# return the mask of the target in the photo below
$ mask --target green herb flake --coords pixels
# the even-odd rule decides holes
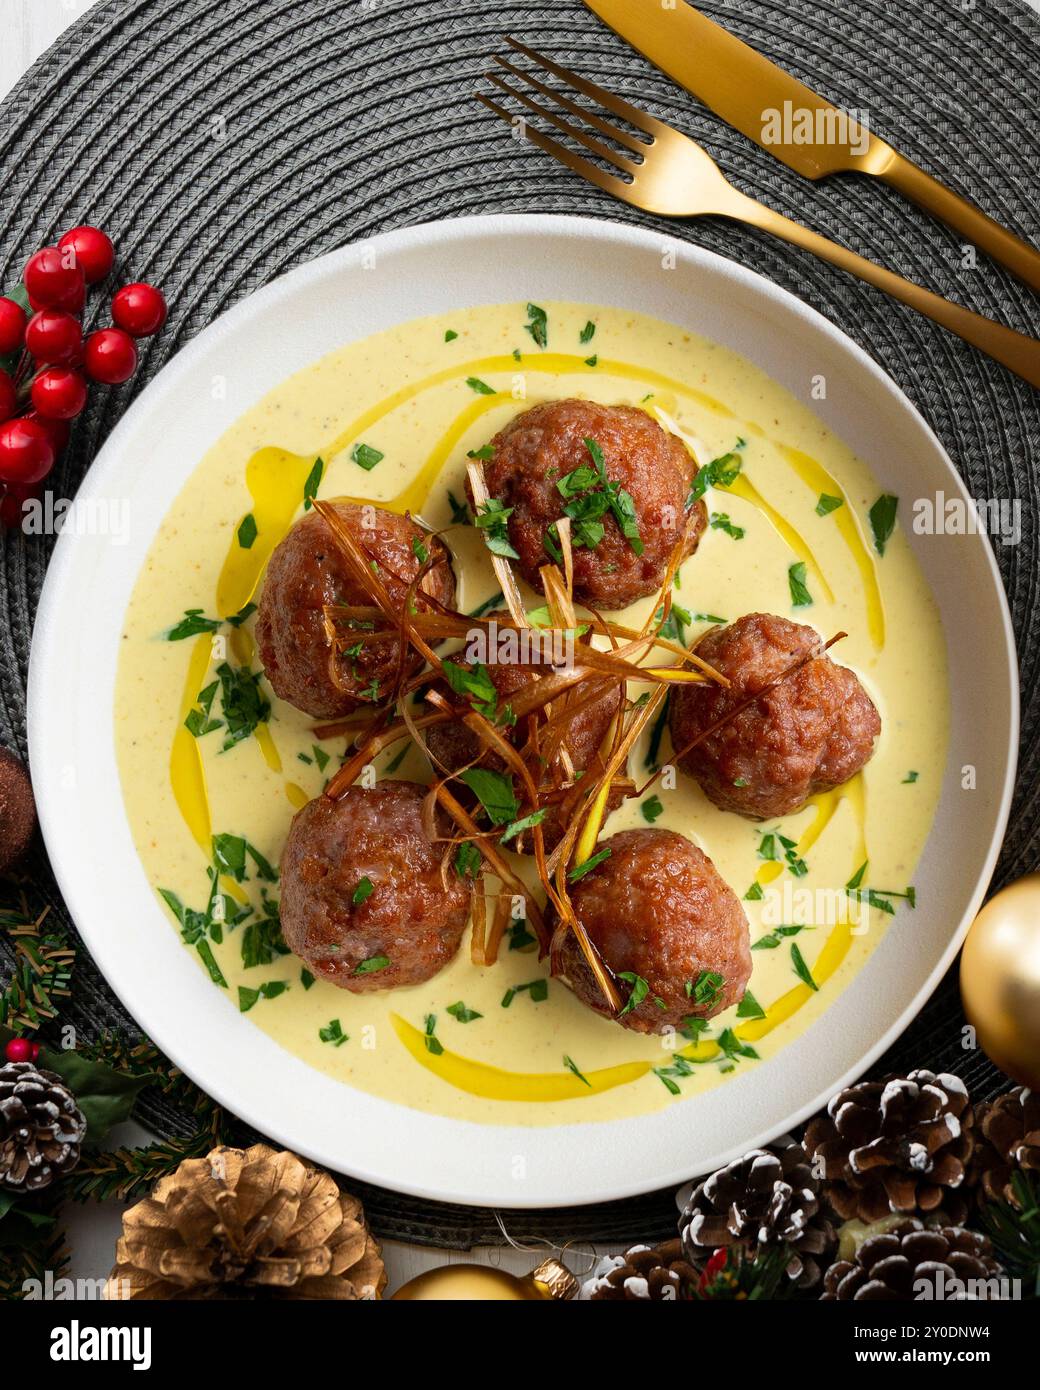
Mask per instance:
[[[249,513],[242,519],[237,532],[238,545],[243,549],[251,549],[258,535],[258,528],[253,514]]]
[[[736,541],[742,540],[746,534],[745,528],[733,523],[727,513],[716,513],[712,512],[710,518],[710,525],[712,529],[720,530]]]
[[[807,566],[805,561],[791,565],[788,571],[789,587],[792,606],[797,608],[812,605],[813,600],[806,584]]]
[[[364,470],[369,471],[373,470],[384,457],[382,452],[364,443],[357,443],[351,451],[350,456],[351,460]]]
[[[507,826],[516,819],[519,808],[513,789],[511,778],[505,774],[474,766],[459,773],[460,779],[477,797],[493,825]]]
[[[610,847],[606,847],[569,871],[567,877],[569,883],[577,882],[584,877],[596,867],[610,857],[612,852]]]
[[[344,1033],[339,1019],[335,1018],[319,1030],[318,1036],[322,1042],[330,1044],[335,1047],[340,1047],[349,1040],[349,1035]]]
[[[446,1011],[460,1023],[466,1024],[484,1017],[481,1013],[468,1008],[462,1001],[458,1001],[446,1007]]]
[[[596,332],[596,324],[589,319],[579,333],[579,342],[583,345],[589,344]]]
[[[353,892],[352,899],[352,905],[358,906],[364,903],[373,892],[374,886],[371,881],[367,876],[363,876],[359,881]]]
[[[458,846],[455,857],[454,864],[455,869],[460,877],[475,877],[481,868],[482,858],[480,851],[472,841],[463,841]]]
[[[303,493],[304,511],[309,510],[318,491],[324,472],[324,460],[318,456],[304,484]]]
[[[526,830],[541,824],[547,813],[547,807],[536,811],[520,819],[512,821],[506,828],[500,839],[500,843],[504,845],[521,834]]]
[[[447,343],[451,342],[457,339],[459,335],[456,331],[449,329],[445,331],[444,338],[444,342]]]
[[[711,971],[701,971],[695,981],[686,981],[685,988],[687,995],[695,1005],[701,1008],[711,1008],[718,1002],[725,988],[725,978],[717,972]]]
[[[302,986],[305,991],[309,990],[315,982],[315,977],[307,968],[302,968],[300,974],[300,981]]]
[[[762,900],[764,895],[762,885],[755,881],[747,891],[744,896],[744,901],[758,901]]]
[[[538,347],[544,349],[547,345],[548,338],[547,315],[544,309],[532,303],[527,303],[528,322],[524,326]]]
[[[697,472],[693,480],[686,502],[687,509],[703,497],[709,487],[729,487],[740,474],[744,461],[736,450],[743,446],[743,441],[739,441],[735,449],[711,461]]]
[[[737,1017],[743,1019],[764,1019],[766,1014],[750,990],[746,990],[737,1008]]]
[[[391,963],[389,957],[382,955],[378,955],[366,959],[360,962],[352,972],[356,975],[360,975],[379,972],[387,968]]]
[[[651,825],[663,814],[664,807],[656,793],[640,804],[640,809],[644,819]]]
[[[584,1084],[591,1089],[591,1084],[572,1059],[568,1055],[564,1054],[563,1059],[564,1066],[571,1072]]]
[[[919,774],[916,770],[911,770],[906,777],[902,780],[903,784],[914,784],[918,782],[919,778]]]
[[[891,494],[882,494],[870,508],[869,518],[873,535],[875,548],[879,556],[884,556],[887,543],[891,537],[894,529],[899,499]]]
[[[424,1041],[426,1049],[431,1055],[438,1056],[444,1053],[443,1046],[435,1036],[436,1020],[436,1015],[431,1013],[425,1016],[424,1033]]]
[[[818,991],[818,986],[796,943],[792,943],[790,948],[792,965],[797,976],[814,992]]]
[[[466,378],[466,385],[472,390],[478,394],[485,395],[492,395],[496,394],[495,389],[482,380],[473,376]]]
[[[827,515],[844,505],[843,498],[821,493],[815,508],[817,515],[822,517]]]
[[[644,1001],[649,993],[649,986],[647,981],[642,977],[631,972],[618,972],[618,978],[630,984],[631,988],[628,999],[618,1015],[620,1018],[633,1011]]]

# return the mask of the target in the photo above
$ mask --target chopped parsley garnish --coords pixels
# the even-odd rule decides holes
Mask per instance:
[[[374,890],[374,886],[371,881],[367,876],[363,876],[356,886],[352,895],[352,905],[357,906],[362,904],[367,900]]]
[[[563,1062],[566,1068],[570,1071],[591,1090],[591,1084],[572,1059],[564,1053]]]
[[[184,721],[185,727],[197,739],[224,726],[221,721],[210,718],[210,713],[214,697],[219,685],[219,681],[214,681],[198,693],[195,705]]]
[[[244,549],[251,549],[258,535],[258,528],[253,514],[249,513],[242,519],[237,532],[237,538],[239,546]]]
[[[305,991],[309,990],[315,982],[315,977],[307,968],[302,968],[300,974],[301,985]]]
[[[444,341],[446,343],[456,340],[459,336],[457,332],[451,329],[445,330]]]
[[[212,836],[214,864],[219,873],[228,875],[240,883],[247,877],[248,859],[253,861],[259,878],[268,882],[277,882],[277,873],[266,857],[243,837],[222,833]]]
[[[906,777],[902,780],[903,784],[913,784],[917,782],[919,778],[919,773],[915,770],[911,770]]]
[[[804,860],[800,858],[797,852],[797,842],[777,831],[760,833],[760,841],[758,849],[758,858],[768,861],[779,862],[782,857],[789,871],[796,877],[806,876],[808,869]]]
[[[340,1020],[336,1018],[331,1020],[328,1024],[319,1029],[319,1038],[324,1043],[328,1043],[336,1047],[341,1046],[349,1040],[349,1036],[343,1032]]]
[[[431,1013],[425,1016],[424,1039],[426,1050],[433,1055],[442,1055],[444,1048],[435,1035],[436,1015]]]
[[[323,771],[330,760],[329,754],[325,752],[322,748],[315,744],[312,749],[314,760],[318,767],[319,771]]]
[[[774,932],[764,935],[752,944],[751,949],[757,950],[776,949],[781,943],[782,939],[797,935],[804,930],[813,930],[803,924],[779,925]]]
[[[676,641],[682,645],[686,646],[686,626],[693,621],[693,617],[689,611],[673,601],[666,619],[664,615],[664,605],[657,609],[654,616],[654,621],[660,624],[658,635],[662,638]]]
[[[478,767],[471,767],[459,773],[460,778],[477,797],[493,825],[507,826],[516,819],[519,806],[514,793],[511,778],[505,774]]]
[[[508,1008],[517,994],[527,993],[533,1002],[543,1002],[548,998],[549,981],[542,976],[532,981],[512,986],[506,991],[501,1002],[501,1008]]]
[[[744,461],[735,450],[743,447],[744,441],[738,441],[735,449],[713,460],[700,469],[694,477],[686,503],[687,509],[703,497],[709,487],[731,485],[740,473]]]
[[[670,697],[670,691],[663,701],[659,712],[652,726],[644,766],[648,771],[656,771],[659,765],[659,756],[665,730],[668,724]]]
[[[756,882],[751,885],[744,896],[744,901],[761,901],[764,895],[763,888],[760,883]]]
[[[500,843],[504,845],[525,831],[541,824],[547,813],[547,808],[542,808],[520,819],[512,821],[506,828],[500,839]]]
[[[744,528],[733,523],[727,513],[716,513],[712,512],[710,518],[710,525],[712,529],[721,530],[733,539],[738,541],[744,538],[746,532]]]
[[[694,1069],[688,1060],[680,1055],[676,1057],[672,1065],[665,1067],[655,1067],[652,1072],[663,1084],[670,1094],[677,1096],[682,1093],[676,1079],[684,1079],[694,1074]]]
[[[482,861],[481,853],[475,844],[470,841],[463,841],[458,846],[455,857],[454,864],[456,871],[460,877],[474,876],[479,872]]]
[[[548,340],[547,317],[545,310],[532,303],[527,303],[528,322],[525,327],[538,347],[545,349]]]
[[[303,492],[304,510],[309,510],[313,501],[317,494],[324,472],[324,460],[318,456],[304,484]]]
[[[815,509],[818,516],[826,516],[843,505],[843,498],[821,493]]]
[[[619,972],[617,977],[631,985],[630,993],[627,1001],[618,1016],[620,1018],[637,1008],[649,995],[649,984],[643,977],[631,972]],[[663,1011],[666,1007],[663,1000],[655,995],[652,997],[655,1004]]]
[[[247,1012],[257,1003],[260,998],[271,999],[278,997],[289,989],[288,983],[284,981],[269,981],[256,988],[251,988],[239,985],[238,990],[239,1012]]]
[[[733,1030],[728,1028],[723,1031],[716,1040],[725,1057],[732,1063],[737,1061],[741,1058],[759,1059],[759,1055],[755,1049],[749,1045],[742,1043]]]
[[[641,556],[645,548],[639,534],[634,501],[630,494],[622,489],[619,483],[609,480],[602,451],[596,439],[586,437],[583,441],[589,453],[599,478],[601,487],[607,496],[610,510],[619,528],[635,554]]]
[[[410,741],[406,740],[398,753],[386,764],[385,771],[385,775],[391,775],[398,770],[411,750],[414,745]]]
[[[164,635],[166,641],[178,641],[205,634],[212,634],[219,630],[223,620],[207,618],[202,609],[195,608],[186,610],[181,620],[167,631]],[[256,609],[255,603],[248,603],[240,612],[224,620],[232,627],[239,627]]]
[[[490,498],[480,505],[473,523],[484,531],[487,548],[494,554],[508,558],[519,559],[519,555],[510,543],[507,524],[513,509],[504,507],[499,499]]]
[[[414,536],[411,543],[413,552],[421,567],[426,565],[429,559],[429,552],[427,547],[420,537]]]
[[[382,452],[364,443],[357,443],[351,451],[350,458],[360,467],[366,471],[371,471],[385,457]]]
[[[712,1008],[721,997],[725,987],[725,978],[717,972],[711,971],[702,971],[695,981],[687,981],[685,985],[686,994],[699,1008]]]
[[[746,990],[737,1007],[737,1017],[743,1019],[764,1019],[766,1014],[750,990]]]
[[[461,1000],[448,1006],[446,1011],[459,1022],[465,1024],[479,1019],[484,1016],[480,1013],[468,1008]]]
[[[585,366],[586,365],[593,368],[598,365],[598,355],[594,355],[584,359]]]
[[[579,337],[579,342],[584,345],[590,342],[594,335],[597,327],[593,321],[588,320],[580,332]]]
[[[261,674],[250,671],[247,667],[235,668],[224,661],[217,669],[216,674],[220,683],[222,704],[226,731],[222,751],[226,752],[255,732],[257,726],[268,721],[271,713],[271,707],[260,686]]]
[[[535,945],[537,940],[527,929],[526,918],[522,918],[508,926],[507,931],[509,938],[509,951],[523,951]]]
[[[443,666],[443,673],[454,693],[469,697],[475,708],[488,719],[494,720],[497,713],[497,691],[486,667],[479,662],[472,665],[462,665],[453,661],[444,661]]]
[[[807,566],[805,562],[799,562],[790,566],[788,573],[790,594],[793,607],[812,606],[813,600],[806,584]]]
[[[895,907],[891,899],[905,899],[911,908],[916,908],[916,892],[914,886],[909,886],[902,892],[869,888],[863,889],[862,884],[869,861],[865,861],[846,885],[846,892],[856,900],[867,902],[871,906],[890,915],[894,915]]]
[[[658,796],[654,794],[642,803],[640,808],[644,819],[650,824],[653,824],[660,816],[663,812],[664,808]]]
[[[606,847],[569,871],[566,877],[569,883],[577,882],[610,856],[612,852],[610,847]]]
[[[457,498],[449,488],[447,495],[449,506],[451,513],[452,524],[459,524],[466,525],[471,524],[471,516],[468,503]]]
[[[487,395],[492,395],[496,394],[495,389],[479,378],[469,376],[466,380],[466,384],[472,390],[478,394]]]
[[[390,958],[384,955],[378,955],[366,959],[360,962],[355,968],[353,972],[356,975],[380,972],[390,965]]]
[[[792,965],[797,976],[815,993],[819,987],[815,981],[809,968],[805,961],[797,944],[792,942],[790,950]]]
[[[263,916],[244,925],[241,938],[241,952],[243,968],[249,968],[272,963],[279,956],[289,954],[289,948],[283,939],[278,905],[263,893],[262,898]]]
[[[493,445],[489,443],[472,450],[467,451],[467,457],[474,460],[485,461],[491,461],[495,455],[495,450]]]
[[[476,619],[485,615],[485,614],[498,608],[503,604],[504,596],[502,592],[498,591],[467,615]]]
[[[894,529],[898,505],[898,498],[889,494],[882,494],[870,508],[869,515],[875,548],[879,556],[884,556],[887,542],[891,537]]]

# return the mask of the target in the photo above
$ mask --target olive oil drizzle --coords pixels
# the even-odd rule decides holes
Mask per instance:
[[[360,415],[320,454],[298,455],[277,447],[260,448],[247,462],[245,478],[257,534],[248,550],[238,543],[238,524],[217,582],[216,609],[223,619],[238,613],[252,601],[269,557],[294,521],[318,458],[334,460],[401,406],[438,384],[502,372],[514,377],[601,374],[621,376],[675,396],[692,399],[715,414],[735,418],[727,406],[708,395],[654,370],[599,357],[596,367],[576,355],[543,352],[530,357],[491,356],[446,368],[397,390]],[[474,1061],[451,1052],[431,1053],[421,1032],[398,1015],[391,1015],[396,1035],[416,1061],[456,1088],[491,1100],[545,1102],[580,1098],[639,1080],[652,1070],[651,1062],[639,1061],[585,1073],[585,1082],[573,1073],[515,1073]],[[192,648],[170,755],[170,781],[179,812],[208,861],[212,850],[212,827],[206,777],[199,744],[183,724],[204,684],[213,656],[213,637],[204,633]],[[832,515],[862,577],[872,640],[879,649],[884,643],[884,614],[876,568],[854,512],[837,481],[810,456],[780,445],[783,457],[807,486],[843,498],[843,506]],[[397,513],[419,514],[456,446],[477,418],[514,397],[511,389],[480,394],[462,410],[434,446],[415,478],[401,491],[387,499],[369,495],[345,498],[358,504],[375,503]],[[833,592],[808,542],[743,474],[722,489],[760,510],[812,574],[823,596],[833,603]],[[859,824],[859,842],[854,869],[867,858],[864,840],[865,812],[862,774],[846,786],[812,799],[817,814],[797,843],[802,855],[820,838],[843,800],[850,800]],[[787,1020],[813,996],[810,986],[800,983],[767,1007],[764,1018],[746,1021],[733,1030],[741,1041],[753,1043]],[[813,978],[821,985],[837,971],[852,945],[851,925],[844,920],[833,927],[813,967]],[[271,771],[281,772],[282,762],[269,728],[259,724],[255,736]],[[707,1039],[684,1048],[679,1055],[696,1062],[712,1061],[722,1055],[718,1043]],[[250,633],[238,627],[231,634],[232,649],[240,663],[248,665],[254,654]],[[310,799],[298,783],[286,782],[286,795],[298,810]],[[761,867],[756,882],[767,884],[784,870],[781,864],[770,862]],[[227,884],[237,898],[242,894],[237,884]]]

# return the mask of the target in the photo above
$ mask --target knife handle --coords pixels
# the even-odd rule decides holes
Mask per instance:
[[[945,223],[988,256],[1001,263],[1032,288],[1040,292],[1040,252],[999,224],[967,200],[956,194],[904,156],[893,150],[893,157],[876,173],[878,177],[922,208]]]
[[[723,209],[724,214],[768,232],[871,284],[930,319],[999,362],[1040,390],[1040,342],[941,297],[834,242],[742,194],[738,194]]]

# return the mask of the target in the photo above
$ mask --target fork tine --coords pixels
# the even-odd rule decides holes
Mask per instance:
[[[634,172],[638,166],[624,156],[611,149],[586,131],[574,125],[538,103],[524,93],[517,90],[494,73],[484,73],[485,78],[543,119],[608,163],[626,172]]]
[[[592,125],[607,137],[640,154],[646,154],[647,143],[605,120],[587,107],[583,107],[558,90],[550,87],[499,55],[495,55],[495,61],[514,75],[560,105],[576,117]]]
[[[632,202],[632,185],[603,171],[597,166],[571,151],[550,136],[525,122],[523,128],[524,138],[579,175],[610,194],[627,202]],[[515,117],[512,113],[484,94],[479,92],[473,95],[486,107],[514,128]]]
[[[543,55],[509,36],[503,36],[509,45],[580,92],[647,134],[655,137],[671,128],[605,89],[547,58]]]

